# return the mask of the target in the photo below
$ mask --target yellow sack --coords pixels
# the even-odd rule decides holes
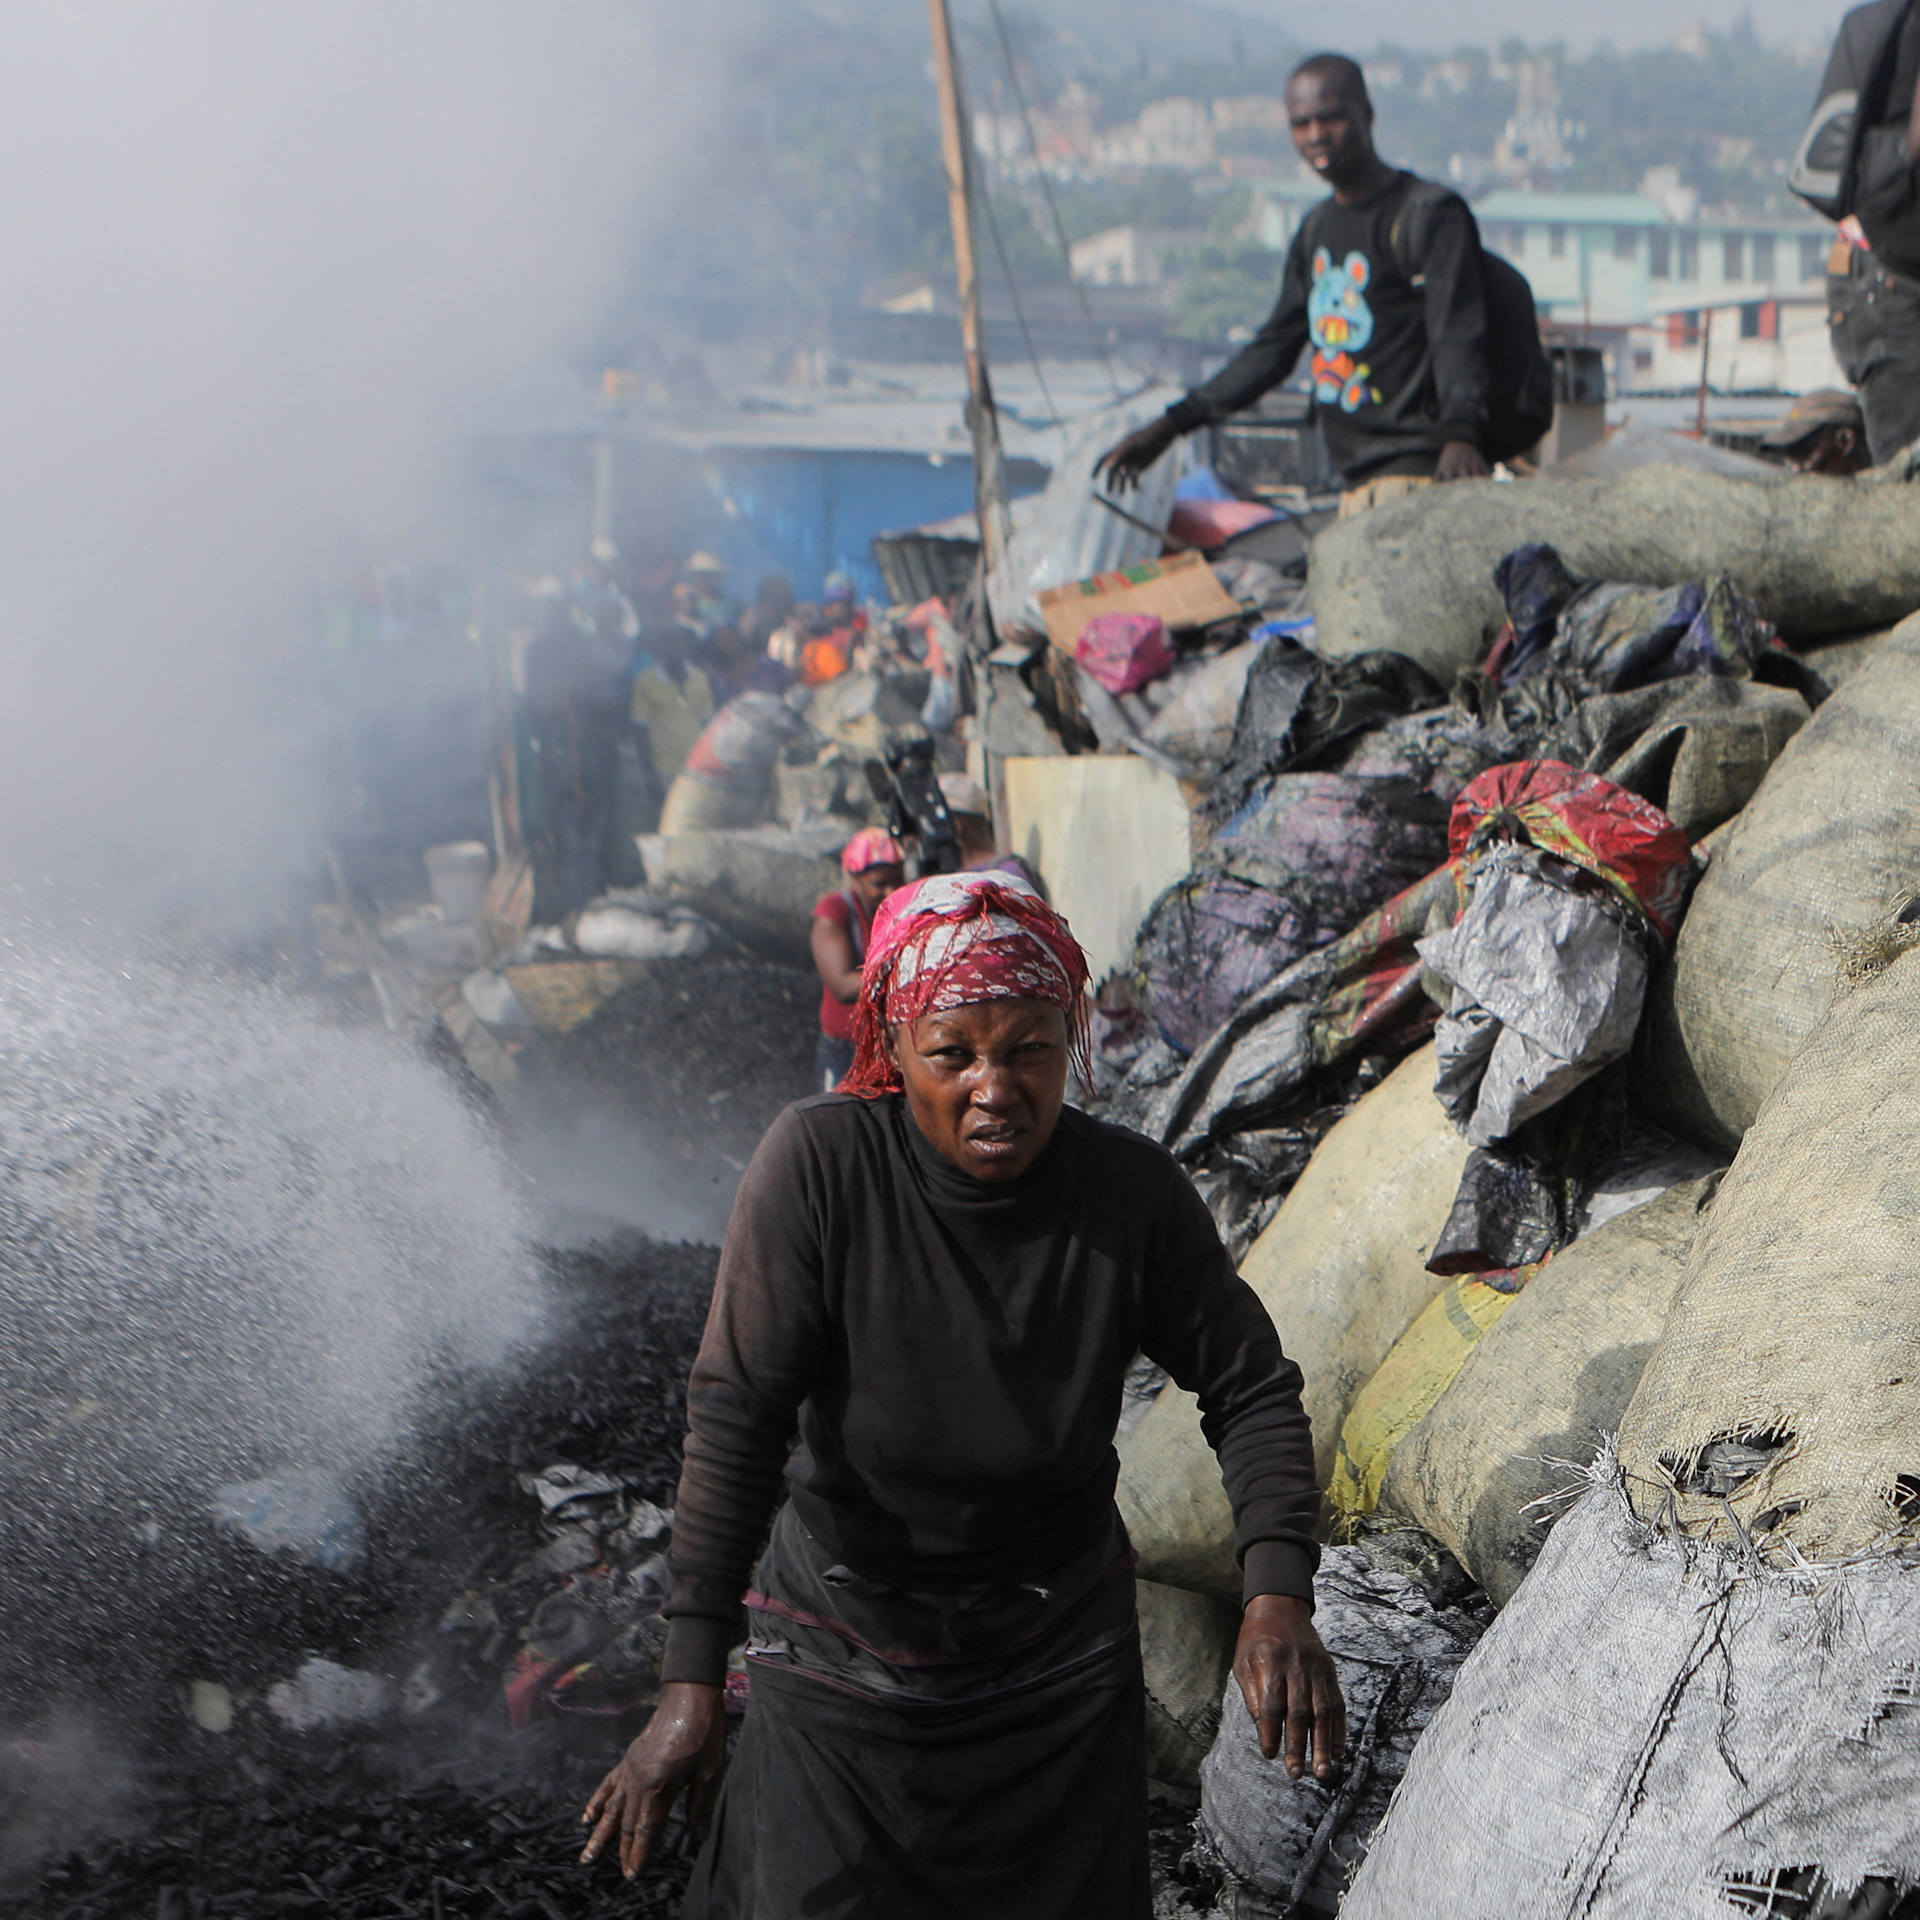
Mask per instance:
[[[1433,1408],[1483,1334],[1511,1306],[1519,1288],[1503,1292],[1470,1275],[1453,1280],[1417,1317],[1355,1399],[1342,1428],[1328,1496],[1342,1530],[1374,1511],[1393,1453],[1402,1438]],[[1510,1277],[1522,1285],[1538,1267],[1520,1270]]]
[[[1284,1350],[1304,1373],[1303,1404],[1313,1426],[1317,1475],[1331,1475],[1342,1420],[1355,1393],[1381,1365],[1396,1339],[1446,1283],[1426,1267],[1458,1188],[1469,1150],[1434,1096],[1435,1052],[1431,1044],[1404,1061],[1330,1130],[1276,1215],[1244,1260],[1242,1272],[1272,1316]],[[1120,1472],[1116,1496],[1144,1579],[1238,1598],[1242,1579],[1234,1557],[1234,1522],[1215,1457],[1202,1434],[1195,1396],[1170,1384],[1118,1445]]]

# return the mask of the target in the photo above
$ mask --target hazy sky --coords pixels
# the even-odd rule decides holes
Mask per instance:
[[[1535,44],[1561,39],[1582,48],[1607,39],[1622,47],[1660,45],[1691,20],[1722,30],[1746,12],[1766,41],[1829,41],[1844,7],[1830,4],[1799,5],[1793,0],[1643,0],[1617,0],[1598,6],[1591,0],[1453,0],[1443,9],[1404,0],[1345,0],[1335,16],[1296,0],[1223,0],[1237,11],[1281,26],[1303,41],[1369,47],[1384,39],[1419,48],[1495,42],[1513,35]]]
[[[281,739],[256,704],[282,629],[308,587],[352,578],[365,558],[410,551],[432,525],[450,435],[597,323],[648,218],[675,203],[674,164],[711,120],[724,27],[689,20],[670,0],[278,0],[180,0],[155,10],[102,0],[15,9],[0,77],[0,418],[0,877],[97,874],[114,895],[177,877],[238,882],[252,859],[315,856],[297,776],[304,708]]]

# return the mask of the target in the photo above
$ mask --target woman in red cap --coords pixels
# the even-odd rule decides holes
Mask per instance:
[[[1018,875],[985,871],[932,877],[890,896],[875,919],[854,1017],[856,1058],[841,1090],[790,1107],[763,1140],[739,1190],[688,1398],[688,1436],[676,1507],[663,1694],[650,1723],[588,1803],[589,1861],[617,1839],[623,1870],[637,1872],[683,1788],[704,1841],[683,1913],[704,1920],[1145,1920],[1149,1914],[1143,1688],[1129,1545],[1113,1499],[1122,1374],[1141,1350],[1197,1395],[1234,1512],[1245,1603],[1234,1668],[1267,1754],[1325,1779],[1345,1744],[1340,1689],[1311,1623],[1317,1493],[1299,1378],[1257,1296],[1238,1278],[1195,1189],[1163,1148],[1064,1105],[1070,1063],[1085,1071],[1087,963],[1066,925]],[[723,1787],[723,1683],[745,1605],[752,1703]]]
[[[811,953],[823,984],[816,1063],[819,1091],[833,1092],[853,1062],[853,1008],[859,994],[862,964],[874,916],[882,902],[904,879],[904,855],[898,843],[881,829],[866,829],[854,835],[842,852],[842,865],[850,880],[846,889],[822,897],[815,906],[811,934]]]

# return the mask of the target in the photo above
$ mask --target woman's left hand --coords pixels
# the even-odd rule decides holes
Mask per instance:
[[[1327,1780],[1346,1748],[1346,1710],[1334,1664],[1315,1630],[1307,1602],[1289,1595],[1258,1595],[1246,1604],[1232,1667],[1248,1709],[1257,1724],[1262,1754],[1270,1760],[1280,1753],[1284,1733],[1285,1769],[1296,1780],[1306,1771],[1311,1741],[1312,1772],[1317,1780]]]

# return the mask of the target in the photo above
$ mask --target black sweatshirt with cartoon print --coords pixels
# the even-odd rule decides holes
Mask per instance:
[[[1183,433],[1241,411],[1290,376],[1310,343],[1314,409],[1333,462],[1350,488],[1389,474],[1432,474],[1444,444],[1458,440],[1481,446],[1487,419],[1487,331],[1478,229],[1464,201],[1400,171],[1378,193],[1353,206],[1329,198],[1310,211],[1289,248],[1278,304],[1260,331],[1221,371],[1171,408],[1168,416]]]

